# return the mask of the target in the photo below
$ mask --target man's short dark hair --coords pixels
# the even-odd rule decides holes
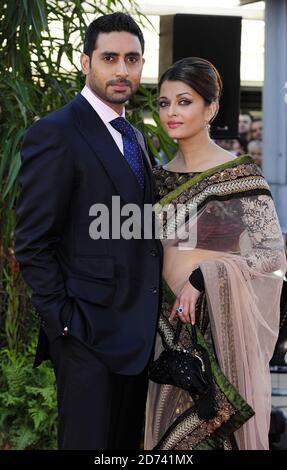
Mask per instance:
[[[132,17],[124,13],[118,12],[110,14],[104,15],[98,18],[91,23],[88,27],[85,35],[84,42],[84,53],[91,58],[93,50],[96,48],[96,43],[99,33],[108,33],[117,31],[120,32],[124,31],[132,34],[138,37],[142,49],[142,53],[144,53],[144,39],[143,34],[141,30],[135,21]]]

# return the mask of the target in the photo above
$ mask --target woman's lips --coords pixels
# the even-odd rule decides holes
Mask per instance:
[[[172,129],[178,128],[178,127],[182,125],[182,123],[181,122],[177,122],[171,121],[167,123],[169,128]]]

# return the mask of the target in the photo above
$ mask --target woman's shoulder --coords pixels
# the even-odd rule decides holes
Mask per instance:
[[[236,155],[216,145],[213,151],[210,155],[210,161],[212,161],[214,166],[217,166],[223,164],[230,163],[236,160],[237,159]]]
[[[230,168],[242,167],[247,166],[246,170],[249,169],[249,174],[253,167],[254,174],[262,174],[261,170],[249,154],[245,154],[238,156],[226,151],[225,153],[214,155],[211,160],[212,164],[207,165],[199,170],[191,172],[186,173],[178,172],[171,163],[163,165],[154,166],[152,170],[154,177],[157,179],[165,179],[171,176],[175,176],[179,177],[185,174],[190,176],[191,175],[200,174],[208,174],[215,171],[215,172]]]
[[[222,168],[229,168],[227,167],[233,168],[239,166],[246,165],[250,166],[251,164],[255,168],[260,169],[259,168],[254,161],[252,157],[248,154],[244,154],[237,156],[227,151],[223,151],[226,152],[219,155],[218,155],[214,158],[212,167],[209,169],[216,169],[220,170]]]

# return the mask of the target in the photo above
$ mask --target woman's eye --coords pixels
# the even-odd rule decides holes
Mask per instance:
[[[192,103],[190,100],[183,99],[185,100],[181,100],[180,99],[179,104],[185,105],[188,105]]]
[[[168,103],[163,101],[161,101],[160,103],[159,101],[159,106],[160,108],[164,108],[168,106]]]

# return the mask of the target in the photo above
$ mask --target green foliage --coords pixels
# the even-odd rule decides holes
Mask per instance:
[[[25,353],[16,353],[7,349],[2,349],[0,353],[0,447],[6,449],[31,449],[35,448],[48,449],[56,449],[56,398],[54,374],[52,368],[46,364],[35,370],[31,368],[32,360],[32,354],[35,344],[30,345]]]
[[[55,426],[56,410],[53,372],[46,364],[32,371],[32,352],[35,348],[37,324],[29,299],[29,293],[19,273],[19,269],[13,253],[13,242],[15,222],[15,204],[18,194],[17,177],[20,165],[20,147],[25,131],[34,120],[62,106],[73,98],[83,85],[84,81],[79,65],[79,55],[82,49],[83,36],[87,26],[97,15],[114,11],[132,11],[140,23],[148,21],[140,12],[134,0],[130,0],[128,4],[120,0],[98,0],[94,2],[79,0],[0,0],[0,98],[0,284],[0,397],[0,448],[14,448],[18,449],[33,448],[55,448]],[[162,131],[158,118],[156,90],[142,86],[136,96],[131,99],[128,107],[131,120],[145,132],[151,152],[158,157],[158,152],[152,137],[157,135],[165,155],[171,155],[175,146]],[[143,118],[147,114],[156,124],[143,125]]]

